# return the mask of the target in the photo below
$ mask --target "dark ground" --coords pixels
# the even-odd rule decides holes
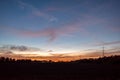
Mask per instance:
[[[10,59],[1,58],[0,61],[0,80],[120,80],[120,56],[115,56],[111,57],[107,57],[94,60],[94,59],[79,60],[77,61],[66,63],[61,62],[57,63],[49,62],[42,62],[26,60],[19,60],[17,61]]]

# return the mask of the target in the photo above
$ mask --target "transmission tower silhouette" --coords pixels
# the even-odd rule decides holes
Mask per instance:
[[[104,44],[102,48],[103,49],[102,56],[103,58],[104,56]]]

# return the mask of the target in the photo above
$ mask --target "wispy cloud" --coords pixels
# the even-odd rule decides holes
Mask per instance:
[[[62,25],[62,27],[50,27],[43,29],[34,30],[30,30],[26,29],[27,30],[15,28],[9,27],[2,27],[2,31],[3,31],[7,34],[8,32],[9,36],[11,34],[19,37],[34,38],[39,38],[40,36],[40,38],[44,37],[48,39],[48,42],[51,42],[62,36],[70,36],[74,33],[75,33],[80,30],[80,24],[78,23],[71,23],[73,24]]]
[[[120,44],[120,41],[111,41],[113,42],[108,42],[96,43],[95,46],[100,46],[109,45]]]
[[[37,48],[30,47],[24,46],[9,45],[5,45],[5,46],[0,47],[0,56],[7,57],[9,57],[17,59],[25,59],[40,60],[45,60],[49,61],[47,60],[58,61],[68,61],[81,59],[86,58],[97,58],[102,56],[102,50],[97,50],[95,49],[91,51],[90,49],[88,50],[86,51],[88,52],[81,52],[83,51],[79,52],[63,53],[54,53],[53,50],[45,51],[44,49],[44,51]],[[120,50],[119,52],[120,47],[117,47],[117,50],[115,47],[110,49],[105,50],[105,56],[118,55],[120,55]],[[112,43],[116,43],[118,42],[114,42]]]
[[[20,8],[29,10],[30,11],[29,15],[34,16],[35,18],[35,16],[44,18],[45,19],[51,21],[49,22],[57,21],[57,18],[55,16],[51,15],[50,15],[44,12],[38,8],[33,6],[33,5],[26,3],[22,1],[18,1]]]
[[[94,22],[93,24],[93,21],[97,21],[98,19],[94,17],[85,17],[85,20],[81,20],[77,19],[76,20],[66,24],[57,26],[55,27],[51,27],[49,26],[48,28],[35,30],[26,30],[28,29],[24,30],[7,27],[3,27],[2,32],[3,30],[5,31],[13,34],[19,36],[24,37],[28,37],[26,38],[31,37],[37,38],[40,37],[44,37],[48,38],[48,42],[51,42],[62,36],[68,36],[66,37],[73,35],[75,33],[80,32],[78,33],[88,37],[89,36],[91,36],[95,38],[96,37],[92,35],[94,34],[90,34],[92,33],[88,31],[87,28],[89,28],[89,25],[97,24],[99,22]],[[89,20],[92,19],[91,21]]]
[[[25,46],[21,45],[22,46],[12,45],[2,45],[4,46],[0,47],[0,50],[9,51],[32,51],[30,52],[34,51],[38,51],[41,50],[41,49],[30,47]]]
[[[6,56],[10,57],[14,57],[19,56],[23,57],[36,56],[50,56],[50,52],[46,50],[41,49],[33,47],[31,47],[20,45],[4,45],[0,47],[0,56],[3,56],[8,57]]]
[[[36,31],[32,31],[28,30],[22,31],[18,30],[18,32],[16,29],[17,35],[19,35],[27,37],[47,37],[49,42],[53,41],[59,37],[60,36],[65,36],[70,34],[71,33],[75,32],[77,30],[75,28],[71,26],[72,27],[68,27],[56,28],[49,28],[42,30]]]

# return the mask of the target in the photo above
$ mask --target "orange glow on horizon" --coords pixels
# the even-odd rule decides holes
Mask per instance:
[[[39,55],[37,52],[30,52],[32,53],[28,52],[16,52],[16,55],[15,53],[13,54],[8,54],[0,53],[0,56],[4,57],[8,57],[13,58],[17,60],[18,59],[28,59],[42,61],[50,61],[50,60],[54,62],[59,62],[60,61],[67,62],[83,59],[94,58],[98,58],[102,56],[102,53],[100,52],[90,52],[83,55],[79,52],[77,53],[78,52],[74,53],[66,53],[62,54],[64,53],[60,54],[57,54],[53,53],[55,54],[49,53],[47,53],[43,54],[42,51]],[[112,54],[105,54],[105,56],[109,56],[114,55]],[[114,53],[115,56],[116,55],[120,55],[119,53]]]

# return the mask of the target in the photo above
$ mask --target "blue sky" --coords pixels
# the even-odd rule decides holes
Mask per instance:
[[[113,43],[118,44],[116,45],[117,47],[119,43],[120,45],[120,36],[119,38],[120,32],[120,4],[119,6],[120,2],[119,0],[0,0],[0,45],[4,45],[8,44],[13,45],[23,45],[47,50],[51,50],[55,53],[69,53],[83,51],[89,49],[96,49],[96,44],[102,44],[109,43],[111,44],[106,46],[108,47],[112,47]],[[102,46],[101,45],[97,45],[98,49]]]

